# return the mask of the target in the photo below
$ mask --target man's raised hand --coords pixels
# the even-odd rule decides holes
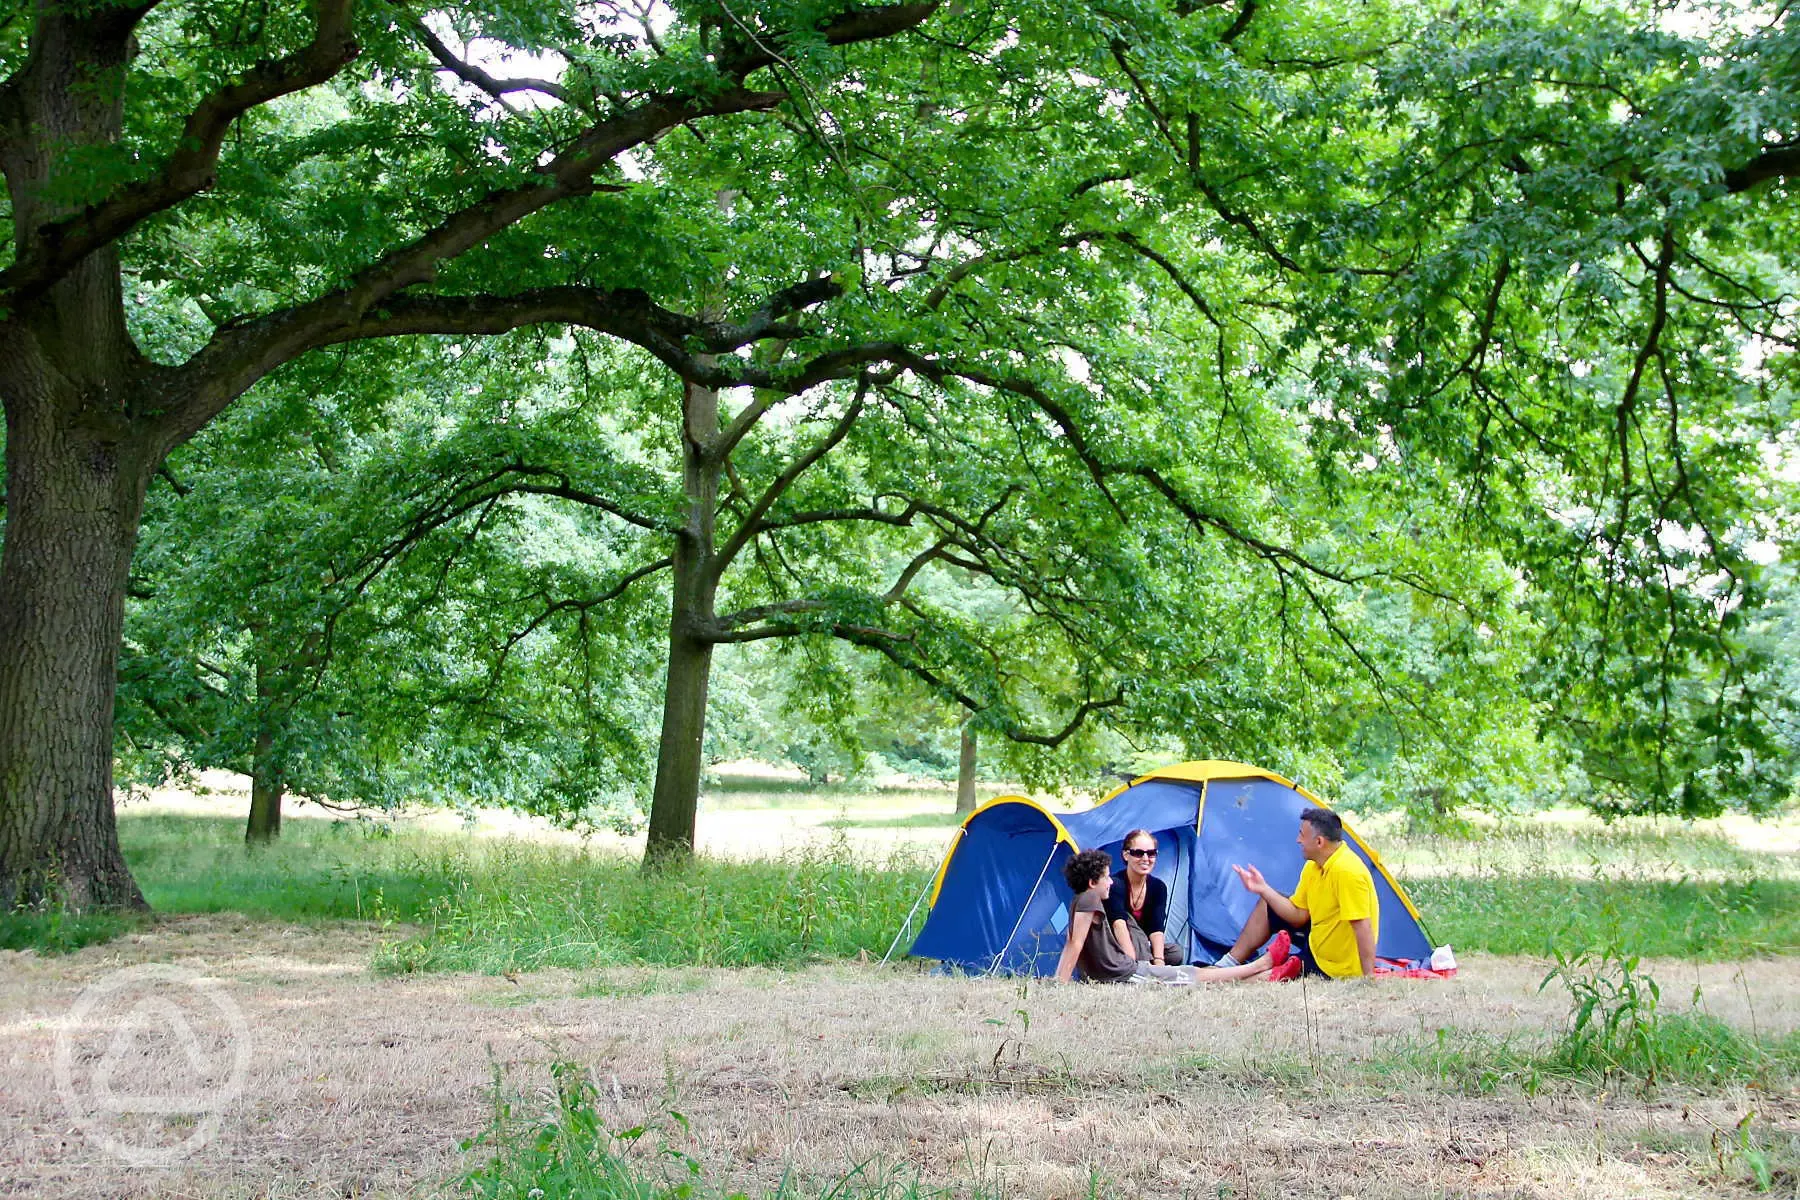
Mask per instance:
[[[1253,864],[1246,866],[1232,864],[1232,868],[1247,891],[1260,895],[1269,886],[1259,869]]]

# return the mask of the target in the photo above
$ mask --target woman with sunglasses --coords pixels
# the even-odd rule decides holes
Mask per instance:
[[[1166,885],[1153,875],[1158,853],[1158,843],[1154,833],[1138,828],[1124,838],[1125,868],[1113,876],[1113,886],[1106,902],[1106,914],[1111,932],[1125,954],[1138,961],[1156,965],[1181,965],[1186,961],[1182,946],[1166,936],[1168,893]]]
[[[1072,895],[1066,941],[1053,975],[1057,981],[1072,981],[1078,968],[1083,979],[1090,981],[1188,985],[1255,978],[1282,964],[1288,953],[1289,935],[1283,930],[1272,942],[1268,952],[1246,964],[1229,967],[1204,967],[1157,965],[1141,961],[1121,949],[1105,921],[1105,903],[1114,887],[1110,856],[1103,850],[1093,849],[1074,853],[1063,865],[1063,873]]]

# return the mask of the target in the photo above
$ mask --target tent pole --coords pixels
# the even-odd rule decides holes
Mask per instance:
[[[1028,894],[1026,903],[1022,906],[1014,926],[1003,943],[1002,948],[996,955],[986,974],[991,975],[995,973],[1007,947],[1009,947],[1022,922],[1031,899],[1035,894],[1055,856],[1059,843],[1053,842],[1051,850],[1032,889]]]
[[[932,886],[936,879],[927,879],[907,916],[903,925],[894,938],[888,950],[880,961],[880,965],[886,965],[900,941],[910,929],[911,922],[927,892]],[[959,829],[952,843],[952,849],[966,832],[966,827]]]
[[[888,950],[880,961],[880,965],[884,965],[888,962],[899,942],[910,929],[912,919],[930,887],[932,881],[928,879],[920,891],[901,928],[897,933]]]

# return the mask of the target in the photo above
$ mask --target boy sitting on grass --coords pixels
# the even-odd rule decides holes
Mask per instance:
[[[1064,875],[1074,896],[1066,941],[1053,978],[1069,982],[1078,964],[1085,979],[1102,982],[1159,983],[1177,985],[1250,979],[1281,964],[1288,956],[1288,936],[1278,935],[1266,953],[1242,965],[1224,967],[1165,966],[1139,961],[1125,952],[1106,925],[1105,900],[1113,884],[1110,855],[1098,849],[1078,852],[1064,865]]]

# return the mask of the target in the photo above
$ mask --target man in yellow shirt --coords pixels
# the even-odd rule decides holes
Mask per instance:
[[[1293,939],[1294,956],[1288,962],[1301,964],[1272,974],[1272,978],[1295,978],[1303,971],[1335,978],[1373,977],[1379,924],[1378,902],[1370,870],[1356,853],[1344,845],[1342,820],[1333,810],[1310,807],[1301,813],[1298,840],[1306,861],[1293,896],[1284,896],[1271,886],[1254,865],[1233,867],[1244,887],[1260,898],[1233,948],[1214,965],[1231,966],[1249,958],[1276,932],[1286,929]]]

